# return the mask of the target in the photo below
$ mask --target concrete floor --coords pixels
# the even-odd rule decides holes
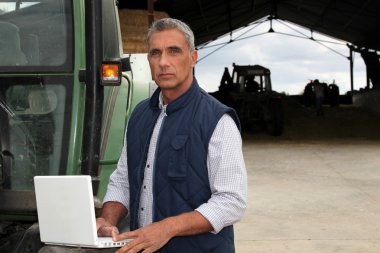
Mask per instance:
[[[247,135],[243,137],[244,153],[248,175],[249,203],[244,218],[235,225],[235,231],[236,253],[330,253],[334,252],[349,253],[380,253],[380,141],[360,140],[309,141],[284,140],[273,138],[255,140],[255,135]]]

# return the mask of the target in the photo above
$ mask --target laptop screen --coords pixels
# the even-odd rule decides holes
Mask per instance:
[[[48,244],[69,245],[85,245],[90,246],[96,244],[97,238],[95,215],[91,178],[91,176],[81,175],[79,176],[37,176],[34,178],[38,216],[40,231],[41,241]]]

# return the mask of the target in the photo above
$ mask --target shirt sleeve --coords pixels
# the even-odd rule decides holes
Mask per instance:
[[[199,212],[210,222],[214,229],[213,233],[217,233],[225,227],[233,224],[242,218],[247,205],[247,176],[245,164],[242,151],[242,141],[240,133],[233,119],[227,113],[221,117],[210,140],[207,160],[210,186],[212,195],[208,202],[203,204],[196,209]]]
[[[127,162],[126,145],[126,141],[125,142],[117,166],[116,170],[111,174],[107,188],[106,194],[103,200],[103,204],[110,201],[114,201],[119,202],[125,206],[129,211],[129,190],[128,171]]]

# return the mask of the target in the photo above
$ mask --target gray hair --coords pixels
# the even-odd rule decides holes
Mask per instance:
[[[148,30],[147,38],[149,43],[151,37],[155,32],[159,32],[172,29],[176,29],[183,33],[184,35],[190,50],[191,51],[195,50],[194,36],[193,32],[189,26],[185,23],[177,19],[169,18],[165,18],[154,21],[151,26]]]

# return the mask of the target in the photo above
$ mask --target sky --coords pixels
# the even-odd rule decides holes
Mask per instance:
[[[276,33],[266,33],[270,27],[269,21],[251,25],[232,33],[232,39],[237,41],[227,44],[230,39],[230,34],[224,36],[202,48],[198,48],[198,62],[195,68],[195,75],[202,88],[209,92],[217,91],[225,67],[229,68],[230,74],[232,74],[232,63],[239,65],[252,65],[259,64],[271,70],[272,88],[277,91],[291,95],[302,94],[305,86],[310,80],[318,79],[329,84],[334,82],[338,85],[341,95],[351,90],[349,59],[349,50],[346,42],[337,40],[323,35],[283,21],[273,20],[272,26]],[[354,53],[354,90],[366,86],[365,66],[360,54]],[[304,37],[313,37],[316,41]]]

